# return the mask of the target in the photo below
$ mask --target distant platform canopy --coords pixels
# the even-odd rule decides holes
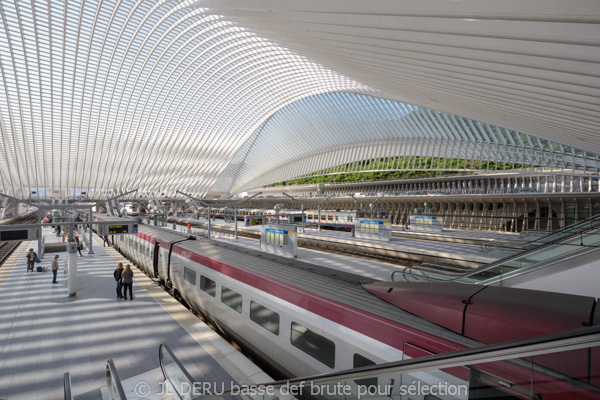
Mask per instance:
[[[514,168],[546,168],[598,174],[600,170],[600,3],[593,0],[517,2],[445,1],[280,1],[215,0],[193,1],[0,1],[0,192],[15,196],[66,197],[84,193],[96,197],[139,188],[139,195],[175,195],[177,190],[197,196],[233,194],[267,184],[303,176],[370,170],[488,170]]]

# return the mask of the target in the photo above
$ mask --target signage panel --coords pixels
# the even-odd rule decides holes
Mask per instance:
[[[262,227],[261,242],[261,250],[271,253],[288,256],[296,257],[297,243],[297,226],[293,225],[277,225],[269,224]]]
[[[389,219],[373,218],[360,218],[360,217],[355,220],[355,237],[359,238],[374,239],[387,241],[391,240],[391,222]]]

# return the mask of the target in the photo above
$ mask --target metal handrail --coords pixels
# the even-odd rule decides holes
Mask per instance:
[[[443,277],[430,275],[425,273],[428,272],[440,275],[446,274],[451,275],[459,274],[459,272],[444,271],[432,268],[425,267],[418,265],[420,266],[410,266],[401,271],[394,271],[391,276],[391,280],[395,282],[394,277],[397,273],[402,274],[404,279],[407,281],[406,274],[414,276],[417,281],[419,277],[435,280],[444,281],[444,282],[451,281],[459,278],[455,277],[448,277],[448,279],[444,279]],[[415,270],[420,274],[413,272],[413,268],[419,268]]]
[[[176,382],[172,382],[168,375],[165,371],[164,359],[164,355],[163,351],[166,351],[171,359],[175,362],[180,372],[182,372],[189,383],[193,383],[194,379],[190,375],[187,370],[166,344],[161,344],[159,347],[159,362],[163,373],[163,377],[171,383],[171,385],[176,392],[179,397],[182,398],[182,396],[179,392]]]
[[[526,242],[520,241],[503,239],[497,240],[491,240],[480,245],[483,251],[488,251],[487,247],[496,245],[496,243],[500,243],[501,246],[517,249],[522,249],[532,245],[536,245],[540,242],[542,242],[549,237],[569,231],[596,220],[600,220],[600,214],[597,214],[579,221],[554,231],[543,231],[548,233],[547,234],[534,240]],[[521,232],[521,236],[524,237],[523,232],[530,232],[525,230]],[[557,241],[563,238],[561,237],[555,239],[558,240]],[[513,243],[515,247],[510,247]],[[488,250],[493,252],[493,248]],[[531,231],[535,233],[540,231]],[[587,228],[593,227],[591,226]]]
[[[108,393],[110,400],[127,400],[119,375],[112,359],[108,359],[106,369],[106,374]],[[111,387],[115,388],[116,392],[112,392]]]
[[[600,346],[600,325],[531,338],[446,353],[357,368],[336,372],[259,384],[250,386],[252,388],[277,388],[309,382],[315,385],[319,385],[349,380],[372,378],[392,374],[402,374],[423,371],[444,369],[454,367],[507,360],[521,359],[534,356]],[[220,392],[218,396],[206,395],[198,396],[193,399],[221,398],[232,394],[231,390]],[[549,373],[550,371],[530,364],[528,368],[541,369]],[[559,377],[568,378],[564,375],[554,371],[550,373]],[[592,386],[582,382],[582,386],[591,388]]]
[[[491,269],[511,261],[535,252],[540,251],[560,243],[560,242],[568,240],[584,234],[591,231],[600,229],[600,226],[593,226],[581,230],[554,240],[516,254],[511,255],[487,264],[483,266],[461,274],[453,278],[448,280],[435,277],[428,277],[432,279],[444,281],[456,281],[456,280],[472,276]],[[413,267],[404,273],[411,275],[417,275],[412,272]],[[423,268],[427,271],[432,269]],[[417,265],[414,268],[420,269]],[[436,270],[436,274],[441,272]]]
[[[71,388],[72,387],[71,382],[70,375],[67,371],[64,374],[64,399],[67,400],[72,400],[74,399]]]
[[[530,245],[543,240],[548,237],[551,236],[574,229],[577,229],[578,227],[594,221],[596,220],[600,220],[600,214],[597,214],[584,219],[559,229],[547,235],[526,243],[525,246]],[[591,226],[587,228],[593,228]],[[561,240],[558,237],[557,240]],[[576,233],[578,232],[573,232]]]

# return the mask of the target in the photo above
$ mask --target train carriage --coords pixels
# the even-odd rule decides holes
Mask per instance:
[[[176,233],[149,227],[140,227],[139,234],[119,237],[119,247],[152,278],[163,281],[175,296],[184,300],[257,357],[286,376],[302,376],[329,372],[431,354],[437,354],[486,344],[486,332],[477,340],[467,337],[460,331],[435,319],[439,313],[430,309],[437,307],[445,308],[447,304],[430,294],[426,298],[435,300],[414,302],[416,308],[405,310],[392,304],[385,296],[400,289],[357,276],[271,255],[265,257],[256,251],[207,240],[199,240]],[[517,363],[494,363],[494,368],[467,368],[423,374],[415,374],[409,378],[424,382],[440,380],[458,385],[471,385],[475,379],[501,391],[510,384],[510,393],[519,393],[518,386],[531,377],[531,370]],[[550,357],[543,362],[554,369],[553,376],[562,373],[583,380],[600,379],[586,375],[593,356],[584,351],[568,353],[572,360],[559,367]],[[556,324],[549,315],[546,323],[537,327],[537,335],[581,326],[577,318],[558,317]],[[535,395],[548,399],[563,399],[565,394],[558,389],[569,385],[569,378],[538,387]],[[583,316],[589,306],[595,305],[595,300],[575,295],[578,311]],[[549,311],[531,301],[525,303],[537,317],[548,315]],[[488,332],[484,319],[480,329],[471,324],[462,326],[465,331]],[[490,326],[506,323],[513,327],[523,323],[515,321],[489,321]],[[393,383],[387,378],[381,378],[375,382],[381,386]],[[490,341],[497,342],[504,331],[495,329],[489,335],[501,335]],[[395,381],[391,399],[399,398]],[[378,297],[372,294],[379,290],[384,294]],[[533,296],[528,291],[520,295]],[[453,398],[468,398],[467,394]]]

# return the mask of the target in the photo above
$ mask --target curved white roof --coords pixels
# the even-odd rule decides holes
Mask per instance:
[[[32,191],[65,195],[85,191],[95,195],[138,188],[144,193],[174,194],[178,190],[198,195],[235,192],[361,160],[408,155],[485,160],[597,171],[600,151],[599,116],[600,6],[596,1],[479,2],[355,1],[152,1],[54,2],[36,0],[0,2],[0,191],[22,197]]]

